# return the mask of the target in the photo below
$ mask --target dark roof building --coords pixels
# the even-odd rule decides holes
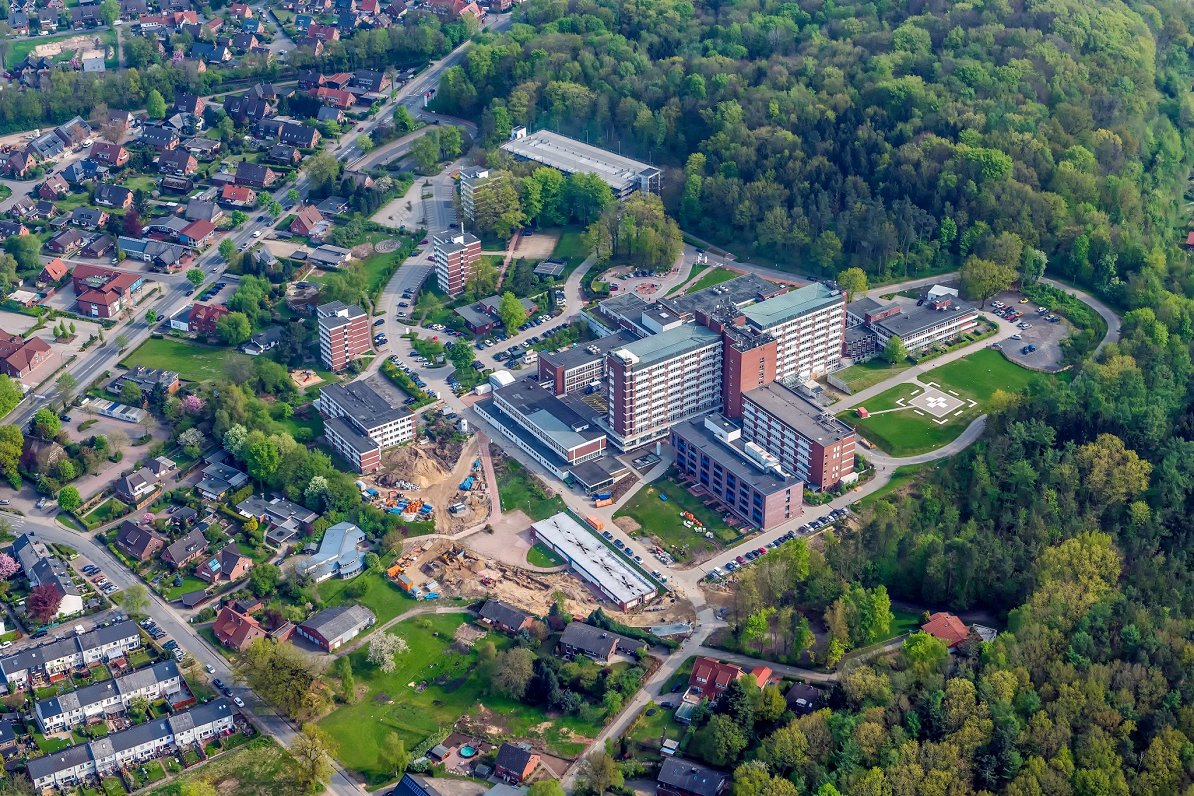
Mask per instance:
[[[479,616],[482,621],[506,633],[518,633],[530,627],[533,621],[532,616],[511,606],[497,600],[489,599],[479,611]]]
[[[373,624],[376,618],[369,609],[361,605],[348,605],[325,609],[299,625],[296,630],[297,634],[313,642],[328,652],[332,652]]]
[[[672,757],[664,760],[657,778],[657,793],[669,796],[721,796],[727,789],[730,777],[725,773],[688,760]]]
[[[560,638],[558,649],[562,655],[571,658],[579,654],[601,662],[607,662],[615,653],[634,654],[647,647],[646,642],[630,638],[586,623],[574,621],[568,624]]]

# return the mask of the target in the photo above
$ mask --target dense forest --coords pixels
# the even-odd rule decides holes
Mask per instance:
[[[809,619],[849,646],[877,637],[868,626],[888,620],[888,596],[943,608],[988,610],[1003,628],[995,642],[967,645],[955,656],[919,633],[892,659],[846,666],[827,709],[794,719],[772,693],[738,689],[699,715],[691,755],[734,769],[734,796],[981,794],[1028,796],[1189,795],[1194,793],[1194,375],[1194,275],[1176,243],[1185,232],[1182,198],[1194,156],[1190,4],[1060,0],[1027,3],[861,2],[531,0],[508,35],[487,38],[440,86],[442,108],[479,117],[489,154],[514,125],[544,126],[650,160],[667,168],[666,203],[685,229],[809,272],[858,265],[874,277],[949,267],[972,255],[1030,270],[1046,257],[1050,273],[1091,286],[1126,311],[1122,338],[1058,379],[1043,379],[1021,395],[998,395],[983,438],[963,455],[923,472],[911,487],[871,504],[859,530],[830,539],[822,550],[795,549],[744,579],[731,619],[742,644],[787,659],[809,645]]]
[[[1172,197],[1186,180],[1190,161],[1191,96],[1190,25],[1194,12],[1190,4],[1060,0],[980,3],[745,0],[741,2],[546,0],[524,4],[511,31],[471,50],[464,65],[446,74],[438,96],[442,108],[463,115],[482,114],[486,144],[502,141],[513,125],[544,126],[667,166],[667,203],[686,230],[734,246],[744,254],[831,274],[844,265],[860,265],[874,275],[950,266],[1001,232],[1018,237],[1022,252],[1043,251],[1055,273],[1110,291],[1146,267],[1152,245],[1172,241],[1178,221]]]

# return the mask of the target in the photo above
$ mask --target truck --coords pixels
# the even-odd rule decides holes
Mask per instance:
[[[589,515],[585,517],[586,522],[593,528],[598,531],[604,530],[604,523],[599,518]]]

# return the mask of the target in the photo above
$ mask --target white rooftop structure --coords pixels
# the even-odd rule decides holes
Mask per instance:
[[[656,167],[547,130],[528,133],[525,127],[516,127],[502,148],[516,156],[554,168],[566,174],[591,173],[596,175],[610,186],[617,198],[623,199],[636,191],[659,192],[662,173]]]
[[[625,608],[641,604],[656,596],[656,587],[593,534],[582,526],[567,513],[562,512],[532,524],[536,539],[546,543],[556,552],[566,558],[579,576],[596,586],[612,600]]]
[[[356,576],[363,571],[365,554],[359,548],[365,543],[365,536],[361,529],[351,523],[341,522],[329,527],[322,538],[318,551],[310,559],[298,567],[318,582],[336,575],[344,579]]]

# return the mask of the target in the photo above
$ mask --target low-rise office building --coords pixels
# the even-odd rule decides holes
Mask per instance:
[[[532,524],[533,537],[566,560],[575,573],[624,611],[647,603],[657,596],[657,588],[600,540],[574,520],[569,514],[563,512]]]
[[[557,397],[533,379],[527,377],[493,392],[493,407],[547,447],[560,463],[567,467],[604,456],[606,447],[606,435],[592,420],[593,410],[581,402],[567,396]]]
[[[606,356],[609,351],[626,346],[639,338],[627,330],[620,330],[597,340],[558,351],[541,351],[538,360],[538,377],[540,382],[550,382],[553,394],[562,395],[599,389],[606,375]]]
[[[873,355],[883,350],[892,337],[898,337],[906,350],[912,353],[936,344],[954,339],[974,329],[978,324],[978,311],[974,306],[961,300],[949,289],[933,288],[923,301],[904,300],[882,303],[869,298],[863,298],[851,303],[848,308],[848,324],[853,329],[863,328],[876,338],[873,346],[855,345],[858,352],[866,351]]]

